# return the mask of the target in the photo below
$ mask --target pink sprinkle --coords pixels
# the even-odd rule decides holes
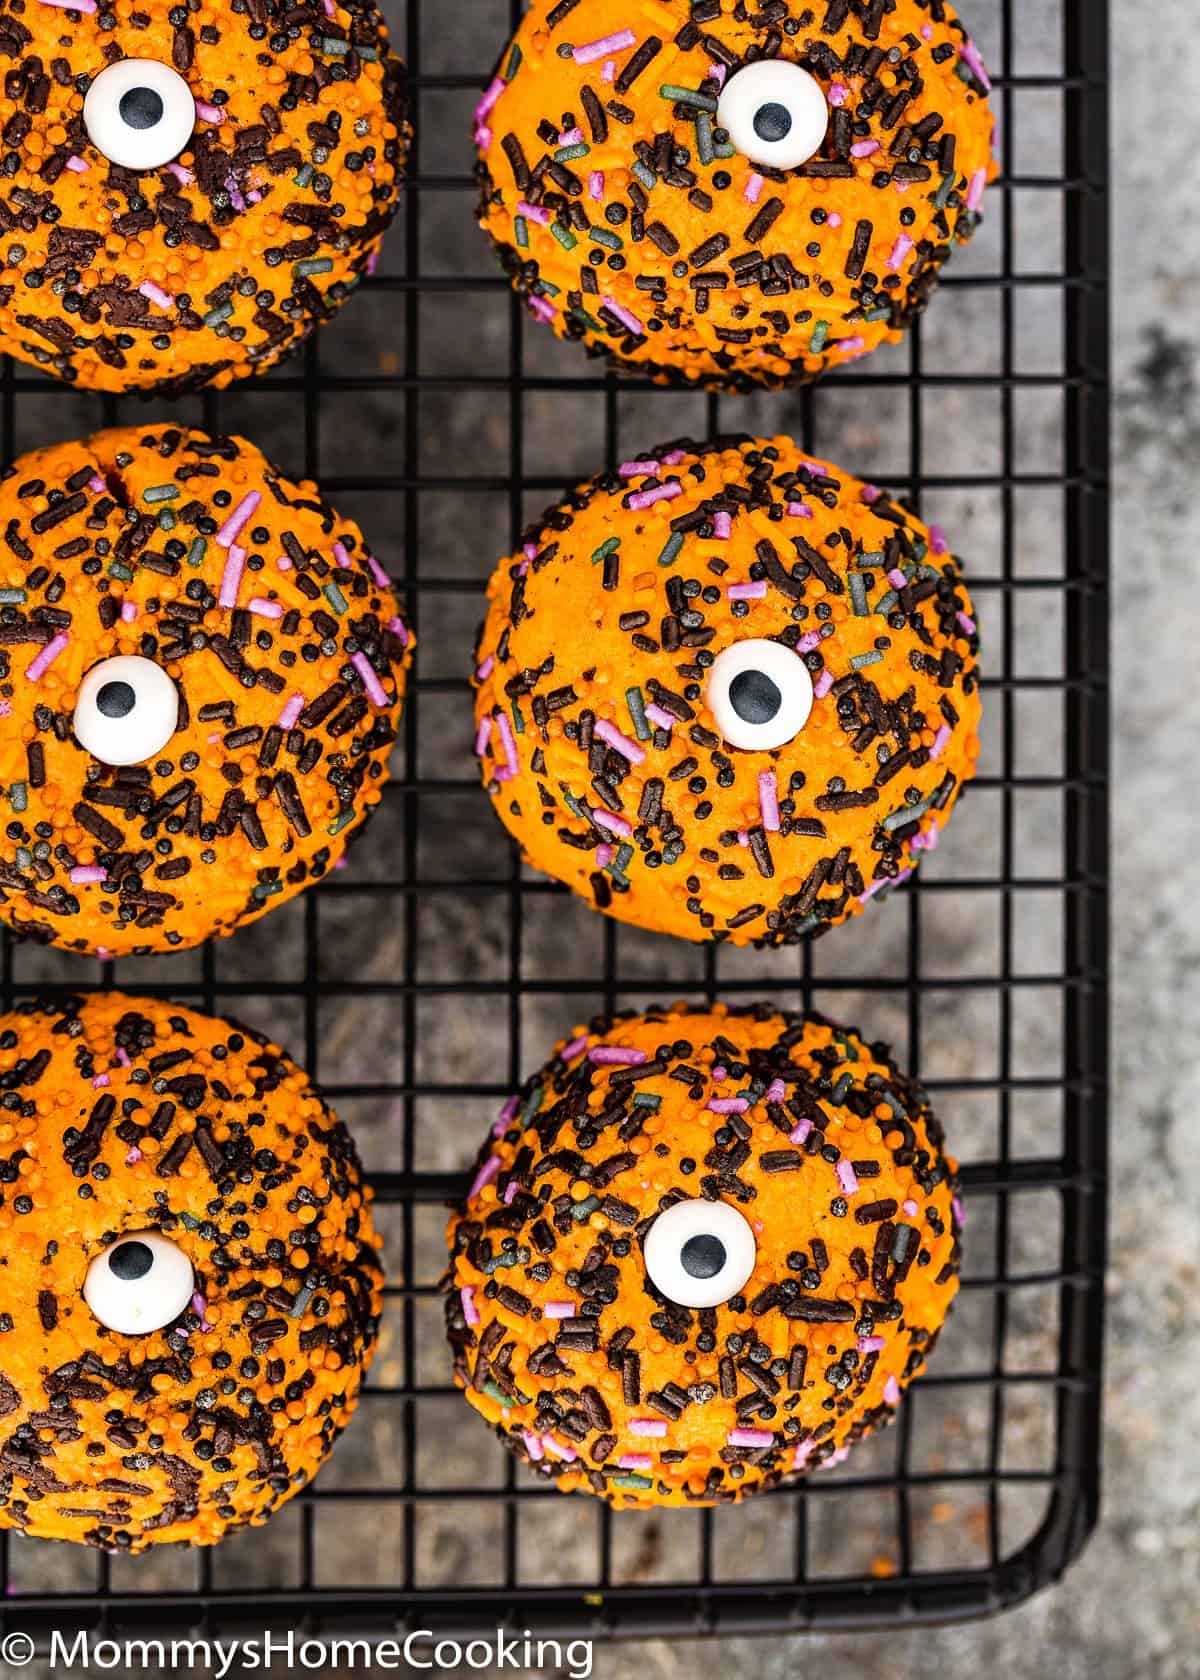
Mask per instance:
[[[798,653],[803,654],[814,650],[819,644],[821,639],[819,633],[815,631],[811,631],[804,634],[798,641],[796,645]]]
[[[327,18],[332,19],[336,17],[336,8],[334,4],[334,0],[323,0],[323,8]]]
[[[932,818],[927,832],[919,833],[912,838],[910,845],[914,851],[934,852],[937,848],[939,839],[939,826],[936,818]]]
[[[537,544],[530,542],[523,544],[523,551],[527,561],[531,561],[536,558],[538,551]]]
[[[367,551],[363,557],[374,581],[382,589],[389,590],[391,586],[391,579],[372,553]],[[349,569],[352,565],[351,557],[342,542],[336,542],[333,547],[333,553],[340,566]]]
[[[776,1078],[769,1085],[766,1094],[766,1102],[771,1103],[778,1103],[784,1100],[786,1093],[786,1085],[782,1079]]]
[[[128,601],[122,603],[121,612],[121,617],[123,622],[128,623],[135,621],[138,615],[138,609],[135,603]]]
[[[841,1189],[844,1195],[851,1196],[859,1190],[859,1182],[853,1167],[849,1161],[843,1158],[837,1162],[835,1171]]]
[[[520,1186],[516,1179],[512,1179],[506,1187],[502,1195],[502,1201],[506,1206],[511,1204],[519,1192]]]
[[[759,802],[763,828],[769,832],[778,832],[780,828],[780,816],[777,793],[777,785],[775,772],[769,769],[760,772],[758,776]]]
[[[615,80],[616,72],[616,65],[615,60],[608,59],[603,66],[601,74],[603,82],[610,83]]]
[[[254,597],[247,603],[247,610],[252,614],[270,619],[280,619],[283,615],[283,607],[278,603],[264,598]]]
[[[626,819],[603,808],[591,808],[590,815],[595,823],[622,838],[628,838],[632,832],[632,827]]]
[[[544,226],[549,225],[552,219],[550,212],[541,206],[534,205],[524,200],[518,200],[516,207],[517,213],[529,220]]]
[[[65,167],[75,173],[83,173],[88,171],[90,167],[86,161],[80,157],[73,155],[66,160]]]
[[[738,829],[737,834],[738,844],[745,849],[749,844],[749,835],[747,830],[743,829]]]
[[[813,1125],[812,1119],[804,1118],[799,1120],[789,1135],[789,1141],[798,1145],[804,1143],[812,1129]]]
[[[104,494],[107,488],[105,481],[100,475],[94,474],[88,482],[87,488],[94,494]]]
[[[792,1466],[793,1470],[798,1470],[804,1467],[815,1448],[816,1444],[811,1438],[797,1443],[794,1453]]]
[[[898,568],[894,568],[886,573],[888,581],[896,591],[907,587],[907,579],[904,573]]]
[[[546,1434],[542,1436],[542,1443],[548,1451],[565,1462],[574,1462],[578,1456],[574,1448],[568,1444],[560,1442],[550,1434]]]
[[[505,756],[510,774],[515,775],[521,768],[513,729],[506,713],[501,711],[496,714],[496,725],[504,750]]]
[[[123,1047],[118,1047],[116,1054],[116,1059],[119,1064],[124,1067],[130,1067],[132,1063],[128,1053]]]
[[[369,699],[379,709],[386,709],[390,704],[388,695],[366,656],[362,651],[358,649],[351,657],[351,662],[360,676]]]
[[[902,1210],[906,1216],[911,1218],[916,1216],[919,1211],[918,1204],[910,1198],[902,1202]]]
[[[732,1446],[760,1449],[768,1448],[774,1445],[774,1434],[769,1431],[745,1428],[736,1428],[728,1432],[727,1443]]]
[[[200,1328],[202,1332],[210,1332],[214,1327],[212,1323],[207,1320],[207,1303],[205,1297],[200,1292],[194,1292],[191,1298],[191,1308],[200,1320]]]
[[[281,555],[276,562],[276,569],[282,573],[286,573],[293,569],[293,561],[286,555]]]
[[[802,502],[793,501],[787,504],[786,511],[790,517],[810,519],[814,516],[811,507]]]
[[[628,1432],[639,1437],[650,1437],[661,1438],[667,1435],[667,1423],[665,1419],[661,1419],[649,1417],[636,1416],[630,1418],[628,1422]]]
[[[195,105],[196,115],[205,121],[215,126],[219,126],[224,123],[225,115],[221,108],[205,101],[196,100]]]
[[[722,1064],[715,1064],[711,1070],[711,1077],[714,1083],[722,1083],[728,1078],[728,1069]]]
[[[96,0],[42,0],[42,3],[55,6],[61,9],[74,9],[87,14],[95,13],[97,9]]]
[[[151,281],[147,280],[142,282],[138,289],[140,294],[163,309],[169,309],[174,307],[175,300],[173,296]]]
[[[765,579],[728,586],[727,595],[730,600],[743,600],[762,599],[767,595],[767,583]]]
[[[500,1157],[493,1153],[477,1172],[468,1193],[468,1199],[472,1199],[498,1174],[500,1167]]]
[[[612,844],[605,842],[596,847],[594,856],[597,868],[602,870],[607,868],[612,863],[616,856],[616,849]]]
[[[966,202],[966,209],[971,212],[977,212],[982,204],[987,182],[987,168],[981,167],[973,173],[969,184]]]
[[[636,45],[637,37],[631,29],[626,28],[574,49],[573,58],[576,64],[588,64],[611,53],[618,52]]]
[[[967,1220],[965,1209],[960,1197],[954,1196],[951,1203],[953,1212],[960,1226],[965,1227]]]
[[[565,1063],[571,1060],[587,1047],[588,1040],[586,1035],[580,1035],[564,1046],[560,1054],[560,1059]]]
[[[131,1167],[139,1163],[143,1158],[143,1152],[134,1145],[128,1152],[125,1158],[125,1166]]]
[[[723,88],[727,79],[727,66],[715,61],[710,64],[706,79],[715,82],[718,88]]]
[[[652,1469],[654,1461],[652,1455],[648,1454],[627,1453],[620,1456],[618,1460],[618,1466],[622,1469],[636,1471],[648,1471]]]
[[[843,218],[839,212],[835,211],[829,211],[827,218],[827,226],[834,229],[839,228],[843,222]]]
[[[863,158],[871,155],[880,149],[880,144],[878,140],[872,138],[860,140],[852,144],[850,148],[851,157]]]
[[[939,524],[931,524],[929,528],[930,542],[930,548],[935,555],[942,555],[949,551],[948,541],[944,530]]]
[[[109,1088],[111,1084],[111,1079],[109,1073],[103,1073],[96,1076],[92,1081],[92,1087],[96,1089]]]
[[[672,731],[676,720],[655,702],[646,703],[645,710],[646,717],[658,727],[668,733]]]
[[[750,1102],[744,1097],[723,1098],[711,1097],[706,1105],[707,1109],[717,1114],[744,1113],[750,1108]]]
[[[523,1440],[530,1459],[534,1462],[541,1462],[545,1455],[540,1439],[537,1435],[529,1431],[522,1431]]]
[[[409,641],[409,632],[399,616],[394,616],[388,623],[388,629],[400,641],[402,648],[407,648]]]
[[[294,726],[305,707],[306,702],[303,695],[295,694],[285,704],[279,716],[278,725],[282,730],[289,730]]]
[[[223,573],[217,604],[224,608],[235,608],[245,560],[245,550],[235,544],[230,549]]]
[[[897,238],[888,259],[888,267],[892,270],[898,270],[905,257],[913,248],[914,241],[907,234],[901,233]]]
[[[596,170],[589,174],[589,195],[595,201],[603,201],[605,186],[604,171]]]
[[[628,505],[631,511],[642,511],[662,501],[675,499],[683,493],[683,485],[677,480],[672,480],[667,483],[636,493],[630,497]]]
[[[559,146],[565,146],[574,145],[583,142],[583,135],[581,130],[577,127],[560,133],[559,138]]]
[[[495,659],[493,654],[489,654],[476,669],[476,679],[481,682],[486,680],[495,666]]]
[[[968,39],[964,41],[960,49],[960,56],[983,87],[985,92],[991,92],[992,85],[982,58],[974,43]]]
[[[644,750],[635,742],[626,736],[611,723],[604,719],[600,719],[595,722],[594,733],[633,764],[640,764],[646,756]]]
[[[860,1354],[882,1351],[886,1344],[885,1338],[878,1336],[864,1336],[857,1339],[857,1349]]]
[[[675,449],[663,454],[662,460],[664,465],[671,466],[678,465],[687,458],[687,451],[680,449]]]
[[[603,296],[601,302],[629,332],[637,336],[644,336],[646,330],[638,317],[608,296]]]
[[[865,484],[862,489],[861,498],[864,503],[868,505],[872,505],[880,499],[882,493],[878,486],[870,484]]]
[[[756,173],[751,173],[744,189],[744,199],[751,204],[756,204],[760,198],[764,182],[762,176]]]
[[[630,478],[642,476],[655,476],[660,470],[660,464],[657,460],[645,459],[625,461],[618,466],[618,475],[623,478]]]
[[[588,1054],[590,1062],[597,1065],[620,1066],[639,1066],[647,1061],[647,1053],[640,1048],[600,1045],[592,1048]]]
[[[68,645],[68,635],[61,631],[41,649],[25,670],[25,677],[36,684]]]
[[[239,533],[261,503],[261,493],[253,489],[247,493],[228,517],[216,536],[217,545],[227,548],[232,547]]]
[[[561,1319],[574,1317],[577,1311],[575,1303],[569,1300],[563,1301],[547,1301],[543,1307],[544,1316],[551,1319]]]
[[[943,723],[938,730],[930,750],[931,759],[939,758],[950,740],[952,732],[950,726]]]
[[[885,1401],[888,1405],[895,1406],[899,1404],[901,1399],[901,1393],[897,1379],[894,1375],[889,1374],[884,1387],[883,1396]]]
[[[885,889],[903,884],[913,874],[914,870],[910,867],[901,871],[894,877],[881,877],[872,882],[859,897],[859,902],[863,904]]]
[[[921,28],[920,33],[923,39],[928,40],[932,40],[934,32],[932,24],[926,22]]]
[[[106,870],[99,866],[94,865],[90,866],[76,866],[70,872],[70,879],[73,884],[97,884],[103,882],[106,878]]]
[[[960,610],[956,614],[956,619],[961,628],[969,635],[974,634],[977,628],[975,620],[965,612]]]
[[[538,294],[531,294],[527,300],[527,305],[531,313],[540,321],[544,323],[555,320],[556,313],[555,306],[547,299]]]
[[[841,81],[836,81],[831,84],[828,95],[828,101],[830,105],[836,108],[843,106],[849,96],[849,88]]]
[[[475,752],[477,757],[482,758],[485,752],[491,734],[492,720],[489,715],[485,715],[480,722],[475,741]]]
[[[731,537],[732,529],[732,517],[729,512],[719,511],[713,515],[714,531],[714,537],[720,540],[727,540]]]
[[[502,1135],[517,1114],[520,1108],[520,1094],[512,1094],[502,1107],[492,1129],[495,1136]]]
[[[830,348],[840,351],[844,354],[848,355],[859,352],[865,349],[866,341],[862,336],[852,336],[835,342]]]
[[[477,124],[481,123],[491,112],[504,92],[507,85],[502,77],[496,75],[480,99],[475,109],[474,116]]]
[[[184,165],[174,162],[167,165],[167,169],[184,185],[191,185],[195,179],[194,173]]]
[[[460,1297],[465,1320],[468,1326],[477,1326],[481,1321],[481,1316],[475,1304],[475,1286],[465,1285],[460,1290]]]

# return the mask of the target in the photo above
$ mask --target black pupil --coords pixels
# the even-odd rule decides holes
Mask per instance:
[[[775,718],[782,703],[782,695],[774,681],[760,670],[748,670],[736,674],[730,686],[729,699],[738,717],[748,724],[767,724]]]
[[[704,1279],[718,1275],[726,1264],[726,1250],[720,1239],[709,1233],[694,1235],[683,1245],[680,1258],[684,1270],[693,1278]]]
[[[109,1266],[114,1275],[122,1281],[136,1281],[142,1278],[151,1270],[154,1261],[153,1252],[147,1244],[136,1240],[132,1240],[120,1244],[112,1250],[109,1256]]]
[[[152,88],[140,86],[129,89],[119,100],[119,113],[124,123],[132,129],[145,130],[155,127],[162,119],[164,108],[162,97]]]
[[[753,118],[753,127],[759,138],[767,142],[777,142],[786,138],[792,127],[792,115],[785,106],[776,102],[768,102],[759,107]]]
[[[107,718],[114,719],[124,718],[134,709],[136,698],[134,690],[128,683],[121,681],[114,681],[104,684],[99,690],[96,697],[96,704],[100,713]]]

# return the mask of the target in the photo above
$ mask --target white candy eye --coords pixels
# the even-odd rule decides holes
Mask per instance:
[[[753,1272],[756,1258],[755,1240],[748,1222],[731,1204],[697,1199],[675,1203],[656,1218],[645,1239],[644,1257],[647,1273],[658,1290],[670,1301],[688,1308],[714,1307],[725,1302],[740,1291]]]
[[[156,60],[128,58],[108,66],[95,77],[84,100],[83,120],[91,141],[108,160],[132,171],[152,171],[173,160],[189,143],[195,124],[195,102],[186,82],[168,65]]]
[[[829,107],[819,82],[804,68],[787,60],[767,59],[748,64],[729,79],[719,97],[717,123],[726,130],[735,149],[751,161],[786,171],[803,165],[821,149],[828,128]]]
[[[812,680],[802,658],[777,641],[755,639],[735,643],[717,655],[707,677],[706,700],[726,744],[746,750],[768,751],[791,741],[806,725],[814,702]]]
[[[83,1290],[85,1301],[100,1323],[117,1332],[130,1335],[148,1334],[169,1324],[189,1306],[194,1290],[194,1273],[189,1259],[174,1243],[152,1230],[128,1233],[94,1258],[88,1269]]]
[[[79,690],[73,720],[75,734],[82,747],[102,763],[117,767],[143,763],[155,756],[172,737],[179,723],[179,694],[167,673],[154,662],[138,656],[118,656],[102,662],[86,673]]]

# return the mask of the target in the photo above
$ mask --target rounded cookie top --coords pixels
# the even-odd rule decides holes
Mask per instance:
[[[269,366],[337,310],[367,270],[395,208],[409,141],[402,65],[389,51],[385,21],[373,0],[319,0],[290,8],[148,0],[134,8],[93,0],[66,9],[59,1],[2,0],[0,32],[5,74],[0,100],[6,164],[0,184],[0,349],[79,385],[108,391],[221,385]]]
[[[511,1451],[564,1489],[597,1493],[620,1507],[727,1502],[836,1460],[860,1437],[890,1421],[904,1385],[922,1369],[958,1287],[960,1212],[941,1132],[922,1091],[898,1072],[885,1051],[817,1017],[680,1006],[599,1020],[576,1032],[507,1105],[481,1152],[468,1199],[451,1222],[446,1310],[458,1384]]]
[[[132,1553],[158,1542],[212,1543],[232,1528],[262,1521],[312,1477],[353,1411],[378,1332],[383,1280],[369,1197],[350,1137],[284,1052],[256,1034],[175,1005],[107,994],[23,1006],[0,1022],[0,1526]]]
[[[986,70],[953,11],[939,0],[792,0],[756,9],[735,0],[645,0],[632,8],[620,0],[533,0],[476,114],[482,220],[514,285],[556,333],[662,381],[675,376],[721,389],[775,386],[816,376],[899,337],[933,291],[941,265],[978,224],[985,185],[994,173]]]
[[[800,452],[792,441],[730,438],[663,446],[585,484],[530,529],[522,553],[501,564],[492,578],[476,668],[477,747],[494,807],[532,865],[565,882],[603,911],[643,927],[692,939],[779,945],[825,931],[907,876],[939,837],[978,756],[978,634],[963,579],[942,535],[874,488]]]
[[[248,442],[161,425],[110,431],[21,457],[0,483],[0,918],[20,933],[77,951],[109,955],[187,948],[257,918],[326,874],[380,798],[401,709],[412,642],[387,579],[358,528],[327,506],[313,482],[290,483]]]

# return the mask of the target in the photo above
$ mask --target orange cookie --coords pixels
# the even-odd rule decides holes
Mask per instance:
[[[817,1017],[680,1006],[595,1021],[570,1039],[506,1107],[481,1153],[468,1200],[451,1222],[446,1311],[457,1383],[510,1450],[564,1490],[593,1491],[620,1507],[725,1503],[839,1459],[854,1442],[890,1421],[905,1385],[924,1367],[957,1289],[961,1222],[951,1162],[923,1092],[898,1072],[885,1051]]]
[[[135,7],[106,0],[0,0],[0,54],[5,59],[0,115],[5,144],[0,199],[0,350],[85,387],[114,392],[220,386],[270,366],[337,311],[372,264],[397,202],[409,142],[403,64],[389,52],[386,24],[373,0],[312,0],[275,12],[240,0],[144,0]]]
[[[979,751],[978,637],[969,597],[943,536],[872,487],[800,453],[791,441],[730,438],[666,445],[585,484],[528,531],[523,553],[501,564],[492,578],[476,668],[477,749],[496,810],[530,862],[621,920],[686,938],[775,945],[794,942],[859,912],[874,896],[906,878],[937,840]]]
[[[171,1004],[107,993],[22,1007],[0,1018],[0,1404],[0,1526],[126,1553],[159,1543],[211,1544],[238,1526],[262,1523],[314,1475],[351,1415],[377,1338],[384,1280],[369,1198],[351,1138],[284,1053],[259,1035]]]
[[[312,482],[290,483],[246,441],[160,425],[111,431],[21,457],[0,484],[0,917],[20,934],[80,952],[114,955],[186,948],[255,919],[327,873],[380,798],[400,715],[412,642],[386,576],[353,523],[339,518]]]
[[[555,333],[664,383],[678,376],[719,390],[779,385],[812,378],[901,336],[934,291],[941,267],[978,225],[985,186],[995,173],[986,69],[951,8],[941,0],[779,0],[757,8],[732,0],[533,0],[476,114],[482,221],[514,286]]]

